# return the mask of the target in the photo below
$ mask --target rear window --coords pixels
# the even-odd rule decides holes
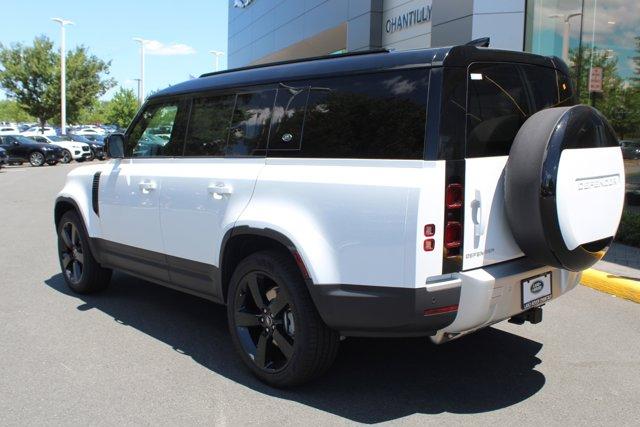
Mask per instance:
[[[515,136],[525,120],[536,112],[546,108],[570,104],[572,100],[571,88],[567,79],[554,69],[526,64],[504,64],[474,64],[470,66],[467,78],[466,139],[466,157],[480,157],[508,155]]]

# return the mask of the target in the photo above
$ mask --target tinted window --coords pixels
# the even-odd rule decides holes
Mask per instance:
[[[303,157],[336,158],[413,159],[423,159],[428,73],[427,69],[353,76],[320,80],[310,82],[307,106],[304,121],[301,150],[294,155]]]
[[[468,79],[467,119],[467,138],[466,153],[467,157],[478,157],[508,155],[513,140],[520,127],[531,113],[528,102],[529,101],[521,75],[516,65],[511,64],[476,64],[471,66]]]
[[[264,154],[266,149],[269,132],[270,120],[276,92],[275,90],[264,90],[266,91],[238,94],[236,100],[228,142],[225,152],[227,156],[250,156]]]
[[[524,77],[531,91],[535,112],[539,111],[543,109],[557,106],[559,103],[559,96],[556,71],[553,69],[530,65],[521,65],[520,67],[524,73]]]
[[[225,96],[213,97],[194,99],[192,105],[191,114],[184,155],[186,156],[223,156],[229,132],[229,126],[235,101],[235,95],[227,95]]]
[[[148,106],[142,114],[141,118],[137,121],[127,140],[128,150],[132,157],[173,156],[171,155],[181,154],[183,141],[178,137],[177,126],[175,126],[178,112],[178,103],[174,104],[161,104]]]
[[[269,143],[269,150],[299,150],[301,146],[302,135],[305,110],[309,92],[309,86],[297,86],[281,85],[278,89],[276,100],[273,110]]]

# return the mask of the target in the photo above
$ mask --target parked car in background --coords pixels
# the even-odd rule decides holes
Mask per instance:
[[[27,136],[27,137],[39,135],[50,136],[55,136],[57,135],[56,130],[52,127],[48,127],[34,126],[21,133],[23,136]]]
[[[22,135],[6,135],[0,137],[0,147],[4,148],[9,156],[8,160],[9,164],[21,164],[27,160],[33,166],[41,166],[45,164],[54,165],[61,161],[63,156],[63,152],[62,148],[54,145],[40,143]]]
[[[68,137],[77,142],[87,143],[90,147],[91,151],[91,156],[86,159],[88,160],[92,160],[97,157],[100,160],[104,160],[106,157],[104,147],[104,142],[100,141],[92,141],[88,139],[84,136],[75,134],[69,134]]]
[[[98,127],[84,127],[86,128],[81,128],[74,131],[73,133],[77,134],[78,135],[104,135],[105,131],[102,129]]]
[[[5,149],[1,147],[0,148],[0,168],[2,168],[2,166],[8,164],[8,156]]]
[[[640,141],[636,140],[621,140],[620,145],[622,150],[623,158],[631,160],[640,159]]]
[[[91,149],[88,143],[75,141],[66,136],[50,136],[38,135],[38,136],[29,137],[37,142],[52,144],[61,147],[63,150],[63,154],[62,163],[69,163],[72,159],[80,162],[88,159],[92,156]]]
[[[9,126],[0,126],[0,135],[8,135],[17,134],[21,132],[17,126],[11,126],[13,125]]]

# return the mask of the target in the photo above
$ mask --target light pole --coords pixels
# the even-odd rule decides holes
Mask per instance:
[[[140,70],[139,91],[138,95],[140,104],[142,105],[144,101],[144,84],[145,62],[145,51],[144,47],[147,40],[140,38],[134,38],[133,40],[140,43]]]
[[[216,72],[219,71],[219,57],[225,54],[225,53],[221,51],[212,50],[208,52],[212,54],[215,56],[215,70]]]
[[[60,47],[61,65],[61,79],[60,77],[61,85],[61,134],[66,134],[66,45],[66,37],[65,26],[74,24],[72,21],[61,18],[52,18],[52,21],[58,22],[61,26],[61,43]]]
[[[563,19],[564,23],[563,34],[562,57],[565,62],[569,63],[569,54],[570,22],[569,20],[574,17],[583,15],[578,11],[577,13],[573,13],[565,15],[563,14],[554,14],[549,16],[549,18],[559,18]]]
[[[139,101],[142,97],[141,86],[141,81],[143,81],[139,78],[137,78],[131,79],[136,82],[137,87],[138,99]]]

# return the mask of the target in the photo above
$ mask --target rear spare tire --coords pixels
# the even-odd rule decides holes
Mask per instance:
[[[613,130],[604,117],[594,108],[583,105],[545,109],[531,116],[520,129],[511,148],[505,171],[505,204],[507,217],[515,240],[526,255],[534,261],[574,271],[587,269],[604,256],[617,230],[624,203],[625,176],[622,154]]]

